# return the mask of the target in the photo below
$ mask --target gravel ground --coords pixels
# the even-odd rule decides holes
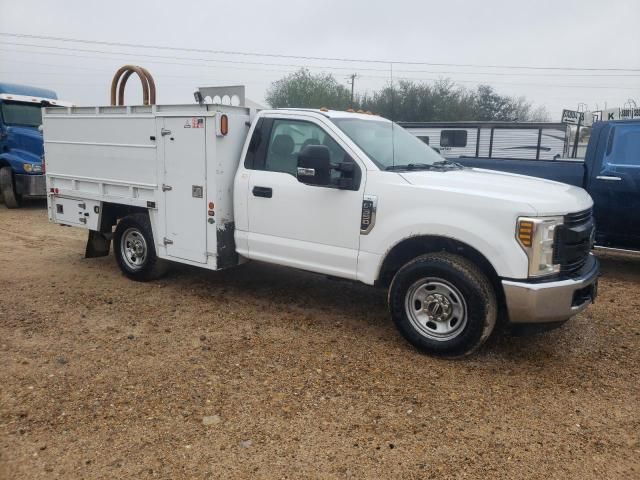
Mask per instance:
[[[462,361],[438,360],[418,353],[397,334],[386,311],[385,292],[309,274],[253,263],[223,273],[180,267],[160,281],[141,285],[121,276],[113,257],[83,260],[85,233],[48,223],[41,203],[23,209],[11,211],[0,207],[0,478],[268,478],[376,478],[615,479],[640,478],[640,257],[604,254],[599,302],[558,330],[534,337],[515,338],[496,334],[477,355]]]

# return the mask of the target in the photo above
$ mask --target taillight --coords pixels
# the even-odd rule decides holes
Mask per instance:
[[[220,118],[220,133],[225,137],[228,133],[229,125],[228,120],[228,116],[223,114]]]

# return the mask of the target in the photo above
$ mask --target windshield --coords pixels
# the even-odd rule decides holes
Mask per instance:
[[[390,170],[404,167],[408,168],[422,166],[426,167],[448,163],[443,157],[419,139],[396,124],[386,121],[378,121],[353,118],[333,118],[332,121],[364,151],[381,170]]]
[[[42,124],[41,104],[37,104],[3,101],[1,106],[2,117],[6,125],[37,127]]]

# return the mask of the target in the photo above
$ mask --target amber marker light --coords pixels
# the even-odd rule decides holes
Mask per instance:
[[[518,227],[518,238],[521,244],[526,247],[531,247],[533,242],[533,238],[534,222],[527,220],[520,220]]]

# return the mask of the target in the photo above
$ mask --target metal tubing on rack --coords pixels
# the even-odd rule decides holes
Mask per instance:
[[[111,105],[124,105],[124,94],[127,81],[132,74],[136,73],[140,79],[143,91],[143,105],[156,104],[156,89],[154,80],[149,71],[142,67],[131,65],[125,65],[117,71],[112,80],[110,93],[111,101]]]

